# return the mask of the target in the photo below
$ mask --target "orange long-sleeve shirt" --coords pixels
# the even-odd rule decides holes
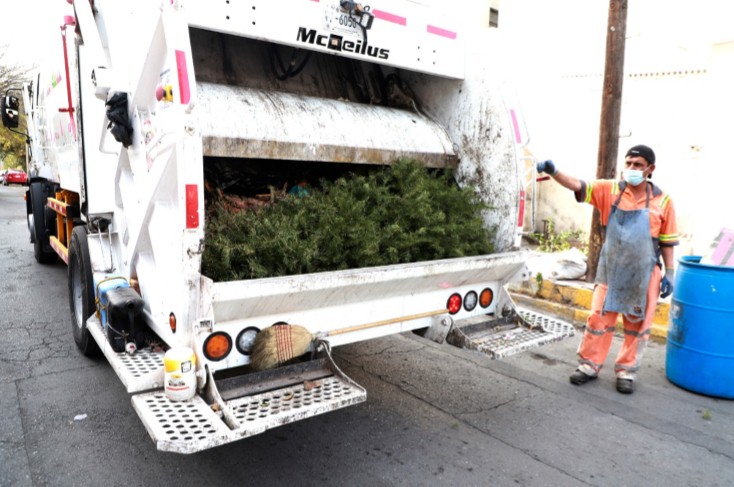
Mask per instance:
[[[619,195],[620,191],[624,191],[617,207],[624,211],[643,209],[647,203],[645,194],[637,200],[627,188],[627,183],[623,181],[611,180],[597,180],[589,183],[581,180],[582,188],[575,193],[576,201],[589,203],[600,211],[602,225],[606,226],[611,212],[611,207]],[[679,237],[676,222],[674,205],[670,196],[657,186],[648,181],[651,191],[649,209],[650,232],[655,244],[656,250],[659,256],[658,246],[674,246],[679,244]]]

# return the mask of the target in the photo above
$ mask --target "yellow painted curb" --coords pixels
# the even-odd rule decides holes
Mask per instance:
[[[524,282],[512,285],[509,291],[519,303],[523,298],[533,300],[528,305],[545,310],[549,312],[576,322],[585,323],[590,313],[593,290],[583,285],[561,283],[563,282],[543,280],[541,284]],[[663,340],[667,338],[669,303],[665,302],[658,302],[651,332],[652,337]],[[621,316],[617,322],[617,331],[623,331]]]

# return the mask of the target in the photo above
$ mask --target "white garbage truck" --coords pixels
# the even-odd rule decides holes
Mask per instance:
[[[574,334],[571,325],[518,309],[504,286],[523,268],[527,254],[517,248],[522,228],[523,176],[517,152],[524,138],[519,112],[504,95],[496,54],[501,49],[490,29],[467,27],[466,14],[454,3],[411,0],[374,0],[368,5],[345,0],[158,0],[68,0],[70,13],[62,22],[58,63],[43,68],[33,80],[2,95],[3,125],[15,131],[20,116],[26,119],[30,181],[26,197],[28,227],[38,263],[66,262],[73,337],[83,355],[103,353],[132,397],[132,404],[159,450],[190,453],[242,439],[274,427],[365,401],[366,391],[338,369],[331,355],[334,347],[412,330],[424,337],[501,357]],[[205,245],[205,174],[267,174],[272,180],[293,181],[307,168],[311,174],[390,165],[402,157],[417,160],[429,168],[453,171],[459,186],[472,188],[487,205],[483,222],[494,229],[496,254],[217,283],[200,271]],[[276,324],[303,326],[317,337],[310,352],[277,368],[257,371],[248,366],[256,335]],[[195,394],[181,401],[166,392],[166,351],[190,348]]]

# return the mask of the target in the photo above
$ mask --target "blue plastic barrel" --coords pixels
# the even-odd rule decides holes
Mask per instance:
[[[701,264],[701,256],[684,256],[679,261],[670,309],[666,356],[666,375],[671,382],[687,390],[716,397],[734,398],[734,268]]]

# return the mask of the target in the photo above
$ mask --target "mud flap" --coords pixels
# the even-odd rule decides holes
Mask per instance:
[[[502,317],[490,316],[483,316],[455,322],[446,338],[446,342],[461,348],[478,351],[486,354],[495,359],[503,358],[569,337],[574,336],[574,329],[573,325],[554,318],[548,317],[531,310],[517,307],[505,290],[503,297],[505,304],[500,308]]]

